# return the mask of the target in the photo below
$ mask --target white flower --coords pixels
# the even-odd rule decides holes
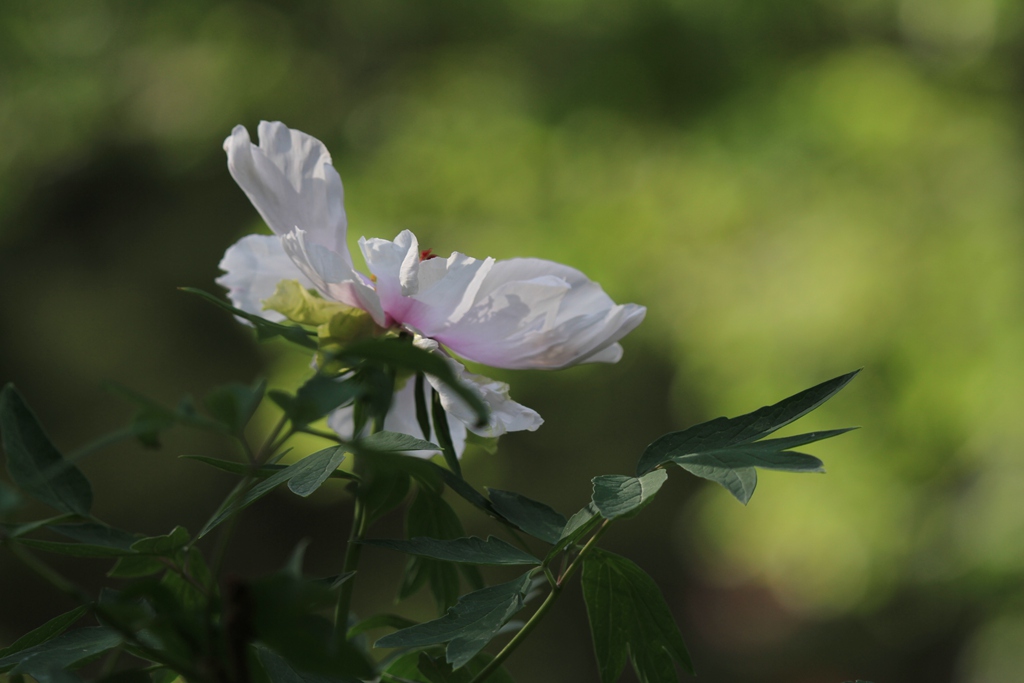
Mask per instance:
[[[346,245],[347,229],[342,183],[322,142],[276,122],[259,123],[259,146],[253,145],[246,129],[238,125],[224,143],[230,171],[275,235],[250,235],[228,249],[220,265],[227,273],[218,279],[237,308],[280,321],[280,314],[262,309],[261,302],[272,295],[279,280],[297,280],[328,298],[364,310],[382,327],[402,328],[414,334],[418,346],[442,355],[464,382],[476,390],[491,410],[490,424],[478,428],[468,407],[435,378],[427,377],[451,417],[450,428],[460,454],[467,427],[482,436],[497,436],[507,431],[536,430],[543,421],[536,412],[509,399],[507,385],[469,372],[443,349],[467,359],[503,369],[557,369],[583,363],[619,361],[623,351],[618,341],[642,322],[646,309],[635,304],[617,305],[600,287],[574,268],[541,259],[477,259],[455,252],[445,260],[420,249],[416,237],[406,229],[392,241],[362,238],[358,241],[371,276],[356,272]],[[415,417],[415,381],[398,390],[384,425],[385,429],[423,436]],[[329,423],[344,439],[352,437],[352,409],[340,409],[330,416]]]

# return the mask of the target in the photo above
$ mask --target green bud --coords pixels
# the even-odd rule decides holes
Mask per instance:
[[[341,303],[324,299],[317,293],[309,290],[296,280],[283,280],[278,283],[274,295],[262,301],[264,310],[273,310],[282,314],[292,321],[299,324],[317,326],[328,324],[335,315],[342,314],[348,316],[362,316],[369,320],[369,315],[363,311],[353,308]]]

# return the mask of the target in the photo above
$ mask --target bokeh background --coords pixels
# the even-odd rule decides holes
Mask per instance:
[[[649,306],[646,323],[628,339],[621,364],[552,373],[503,373],[515,396],[548,419],[539,432],[505,437],[496,454],[470,454],[467,475],[479,484],[518,490],[571,514],[588,499],[590,476],[630,472],[643,447],[659,434],[719,415],[742,413],[859,366],[865,372],[802,427],[863,426],[863,430],[813,447],[829,468],[827,476],[764,474],[749,507],[679,470],[645,515],[610,532],[608,546],[637,560],[665,589],[704,682],[823,683],[861,678],[881,683],[1000,683],[1021,679],[1024,662],[1024,6],[1005,0],[509,0],[208,2],[196,0],[7,0],[0,9],[0,378],[16,382],[60,446],[70,450],[126,422],[132,410],[100,385],[117,381],[170,404],[187,392],[199,397],[219,383],[268,376],[272,386],[288,387],[305,373],[307,360],[286,348],[256,345],[247,330],[176,286],[213,289],[223,249],[261,223],[226,171],[221,142],[235,124],[278,119],[325,140],[345,183],[351,239],[415,230],[424,247],[491,257],[536,256],[573,264],[600,282],[615,299]],[[175,431],[158,452],[123,443],[83,463],[98,489],[98,514],[112,523],[151,533],[201,525],[232,480],[175,457],[186,452],[226,457],[225,443]],[[298,539],[310,537],[309,571],[336,571],[350,513],[344,494],[327,489],[306,502],[282,492],[248,512],[233,546],[232,571],[247,577],[279,567]],[[595,682],[583,602],[573,595],[508,664],[521,681]],[[69,607],[68,601],[0,555],[0,645]],[[360,583],[357,607],[390,603],[402,560],[368,551],[375,570]],[[107,567],[53,561],[93,586]],[[420,598],[393,609],[427,617],[431,602]],[[401,515],[385,518],[379,535],[400,533]],[[469,530],[485,534],[493,528],[467,510]]]

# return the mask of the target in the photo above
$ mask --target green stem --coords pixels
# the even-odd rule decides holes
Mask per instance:
[[[367,520],[365,508],[361,500],[357,495],[354,506],[352,525],[346,549],[342,570],[342,574],[356,571],[360,560],[362,546],[360,542],[366,532]],[[347,631],[348,625],[348,620],[355,581],[354,575],[343,583],[340,589],[335,612],[335,629],[341,631]]]
[[[581,564],[584,557],[592,548],[607,529],[612,520],[605,520],[597,531],[580,551],[562,575],[553,585],[551,591],[544,601],[520,630],[490,662],[469,683],[482,683],[487,680],[530,634],[537,626],[554,604],[560,595],[566,582],[570,579]]]

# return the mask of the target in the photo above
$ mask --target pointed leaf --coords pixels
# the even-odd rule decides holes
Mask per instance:
[[[667,479],[667,472],[658,469],[639,477],[630,477],[622,475],[604,475],[593,478],[593,502],[605,519],[613,519],[636,513],[650,501]]]
[[[187,544],[191,538],[188,532],[184,527],[176,526],[169,534],[160,536],[146,538],[136,541],[131,545],[131,549],[136,552],[141,554],[158,555],[167,555]]]
[[[288,661],[265,646],[255,646],[257,657],[270,683],[358,683],[357,679],[346,677],[339,677],[303,672],[293,667]]]
[[[242,510],[269,493],[276,487],[297,477],[304,483],[299,488],[303,491],[312,492],[312,484],[318,481],[322,483],[338,465],[344,457],[344,450],[340,447],[329,447],[313,454],[256,483],[237,501],[234,496],[226,501],[196,537],[201,538],[232,515]]]
[[[471,660],[525,604],[525,597],[531,583],[531,575],[527,573],[517,579],[462,596],[444,617],[408,628],[386,636],[375,643],[375,647],[419,647],[447,642],[446,659],[457,670]]]
[[[472,683],[473,679],[490,663],[493,657],[487,653],[481,652],[462,668],[453,671],[451,666],[442,659],[423,652],[412,652],[398,658],[388,665],[381,683],[394,683],[406,681],[413,683],[434,683],[439,680],[445,683]],[[483,683],[514,683],[513,679],[504,667],[498,667]]]
[[[229,428],[233,433],[240,434],[251,419],[263,398],[267,382],[260,380],[250,387],[240,383],[230,383],[216,388],[207,395],[204,402],[208,412],[217,420]]]
[[[7,658],[15,654],[49,641],[62,633],[69,627],[78,620],[88,611],[88,607],[83,605],[50,620],[41,626],[24,635],[8,647],[0,649],[0,660]]]
[[[525,532],[548,543],[553,544],[557,542],[566,524],[566,518],[560,513],[543,503],[533,500],[514,492],[495,489],[488,489],[491,501],[496,511],[503,517]]]
[[[68,668],[120,645],[123,641],[123,635],[105,627],[91,627],[68,631],[48,641],[0,659],[0,672],[35,675],[37,672],[45,674],[54,669]]]
[[[419,556],[452,562],[488,565],[540,565],[540,560],[496,537],[490,536],[486,541],[476,537],[469,537],[445,540],[426,537],[418,537],[407,540],[377,539],[365,539],[362,543]]]
[[[619,679],[628,657],[632,662],[641,683],[670,683],[677,680],[674,661],[690,673],[694,673],[688,652],[670,611],[656,584],[643,570],[626,558],[595,548],[584,558],[582,585],[602,683],[613,683]]]
[[[717,418],[682,431],[664,435],[649,445],[643,454],[637,466],[637,475],[647,473],[673,457],[721,449],[754,441],[764,437],[807,414],[828,400],[853,379],[859,370],[822,383],[769,406],[763,407],[751,413],[734,418]]]
[[[417,438],[407,434],[385,431],[381,431],[370,435],[358,441],[358,446],[365,449],[382,452],[401,452],[421,450],[431,450],[440,451],[441,449],[438,445],[422,439]]]
[[[274,323],[260,316],[248,313],[236,308],[214,295],[199,289],[182,286],[181,291],[196,295],[224,310],[251,323],[256,330],[257,338],[260,342],[279,337],[281,337],[291,342],[309,349],[316,350],[318,345],[311,335],[312,333],[299,326]]]
[[[200,462],[225,472],[241,475],[251,474],[256,477],[266,478],[285,469],[287,465],[275,464],[268,464],[254,470],[247,464],[238,462],[197,455],[181,455],[179,458]],[[334,470],[328,478],[356,479],[354,474],[341,470]]]
[[[12,384],[7,384],[0,393],[0,430],[10,476],[23,492],[44,503],[64,512],[88,516],[92,502],[92,491],[89,482],[78,468],[67,462],[46,435],[36,417]]]
[[[746,467],[734,469],[715,467],[699,464],[691,464],[683,462],[679,465],[696,476],[718,483],[724,487],[738,500],[745,505],[748,503],[757,485],[757,475],[754,467]]]
[[[319,488],[337,469],[345,458],[344,449],[340,448],[329,449],[333,451],[327,456],[310,463],[288,479],[288,488],[294,493],[302,497],[307,497]]]
[[[428,488],[420,487],[414,500],[406,511],[406,533],[408,537],[428,537],[438,539],[451,539],[465,536],[460,519],[438,492]],[[453,564],[424,557],[412,557],[408,562],[398,594],[400,600],[412,595],[427,583],[441,612],[454,604],[458,598],[460,585],[458,571]]]

